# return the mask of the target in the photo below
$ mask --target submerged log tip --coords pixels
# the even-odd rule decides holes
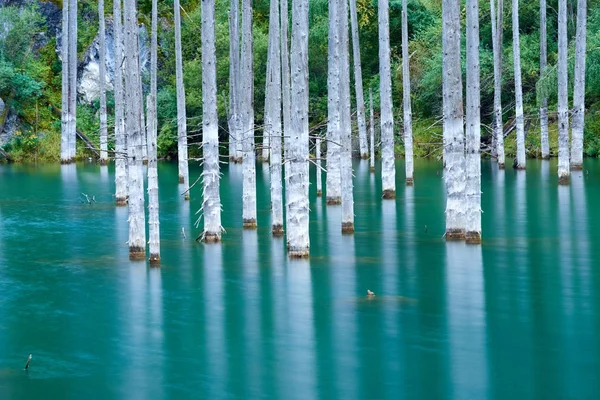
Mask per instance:
[[[327,197],[326,200],[327,205],[341,205],[341,197],[337,197],[337,196],[335,197]]]
[[[388,190],[384,190],[383,193],[382,198],[385,199],[394,199],[396,198],[396,194],[395,190],[394,190],[386,189]]]
[[[342,223],[342,234],[352,234],[355,232],[354,227],[354,223],[352,222],[344,222],[346,223]]]
[[[466,232],[465,237],[465,242],[468,244],[481,244],[482,242],[481,236],[481,232],[473,231],[471,232]]]
[[[460,229],[451,229],[447,230],[445,235],[446,241],[458,241],[465,240],[465,231]]]
[[[141,260],[145,260],[146,258],[146,252],[144,248],[133,246],[135,247],[129,247],[129,259],[133,261]]]
[[[284,235],[284,232],[283,225],[279,224],[272,226],[272,235],[278,237],[280,237]]]
[[[243,228],[246,229],[257,229],[257,223],[256,219],[244,219],[243,222]]]

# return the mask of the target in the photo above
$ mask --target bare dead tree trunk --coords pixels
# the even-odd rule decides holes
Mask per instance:
[[[340,100],[339,96],[340,72],[340,62],[339,58],[340,44],[339,16],[338,14],[339,2],[336,0],[329,0],[328,61],[328,80],[327,84],[328,96],[327,146],[326,169],[327,169],[326,182],[326,200],[328,205],[337,205],[341,204],[341,169],[340,122]]]
[[[540,80],[544,78],[547,65],[547,36],[546,9],[547,7],[546,0],[540,0]],[[541,99],[539,112],[541,141],[541,154],[543,159],[548,159],[549,157],[548,117],[548,100],[546,95],[544,94],[542,99]]]
[[[587,0],[578,0],[577,13],[576,46],[574,80],[573,105],[572,136],[571,151],[571,169],[575,170],[579,170],[583,168],[583,139],[585,116],[585,84],[586,62],[586,37],[587,15]]]
[[[100,101],[100,108],[99,112],[100,116],[100,164],[108,164],[108,145],[107,122],[106,97],[105,83],[106,77],[106,63],[105,28],[104,0],[99,0],[98,3],[99,25],[99,79]]]
[[[410,75],[409,64],[408,33],[407,12],[407,0],[403,0],[402,5],[402,59],[403,81],[403,100],[404,132],[405,154],[406,185],[413,185],[414,179],[414,167],[413,144],[412,126],[411,95]]]
[[[372,92],[372,88],[369,88],[370,113],[370,122],[369,126],[370,138],[370,172],[373,173],[375,172],[375,149],[374,120],[373,99]]]
[[[70,48],[69,43],[69,9],[70,1],[63,1],[62,17],[61,48],[62,76],[62,89],[61,112],[61,163],[71,163],[70,146],[70,120],[69,122],[70,114],[69,110],[70,102],[70,90],[69,69],[70,65],[69,60],[69,53]]]
[[[182,47],[181,40],[181,29],[180,6],[179,0],[174,0],[174,14],[175,36],[176,84],[177,94],[178,148],[178,157],[179,183],[183,184],[182,191],[186,200],[189,200],[189,176],[188,159],[187,136],[187,121],[186,110],[185,91],[183,77]]]
[[[515,105],[516,117],[515,121],[516,127],[517,149],[517,160],[516,169],[526,169],[526,161],[524,124],[523,105],[522,83],[521,72],[520,49],[519,15],[519,0],[512,0],[512,21],[513,43],[513,58],[515,89]]]
[[[490,0],[490,5],[492,25],[493,50],[494,64],[494,124],[493,135],[492,156],[497,158],[498,166],[502,170],[505,165],[504,137],[503,134],[503,117],[501,100],[502,88],[502,72],[503,12],[504,8],[503,4],[503,0]]]
[[[379,57],[380,79],[381,131],[382,176],[383,199],[391,199],[395,198],[395,168],[394,145],[394,130],[391,75],[390,49],[389,28],[389,4],[388,0],[378,0],[379,38]]]
[[[558,21],[558,126],[558,143],[559,147],[558,170],[559,184],[569,184],[570,179],[569,158],[569,127],[568,104],[568,75],[567,62],[568,54],[567,31],[567,0],[559,0]]]
[[[361,158],[366,159],[368,158],[368,144],[366,128],[365,111],[362,76],[360,48],[357,13],[356,4],[356,0],[350,0],[350,6],[351,23],[352,35],[353,56],[354,66],[355,91],[357,110],[357,121],[359,137],[359,145]]]
[[[114,130],[115,140],[115,183],[116,187],[115,196],[117,206],[123,206],[127,204],[128,191],[127,186],[128,173],[127,166],[127,154],[125,128],[124,126],[125,122],[124,113],[125,109],[123,85],[123,67],[124,62],[123,45],[123,28],[121,7],[122,5],[122,0],[114,0],[113,4],[115,69],[114,76],[115,118]]]
[[[76,157],[76,142],[77,92],[77,62],[78,58],[77,53],[77,38],[78,34],[77,13],[77,0],[70,0],[69,11],[69,83],[70,87],[69,108],[70,117],[69,118],[69,162],[73,162]]]
[[[230,0],[229,26],[230,44],[229,97],[229,160],[235,163],[240,163],[242,160],[241,143],[242,144],[239,119],[240,105],[240,48],[239,41],[240,37],[239,26],[239,0]]]

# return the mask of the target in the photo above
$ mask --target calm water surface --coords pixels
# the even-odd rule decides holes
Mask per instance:
[[[143,263],[128,261],[127,209],[113,207],[114,171],[94,165],[60,166],[0,165],[0,399],[224,399],[597,399],[600,392],[600,240],[597,235],[600,217],[600,162],[587,159],[585,172],[574,173],[570,187],[557,187],[556,162],[528,161],[528,172],[499,171],[490,163],[483,164],[483,246],[444,242],[444,194],[439,162],[417,161],[414,188],[402,185],[404,165],[399,160],[397,201],[382,201],[380,177],[369,174],[367,163],[355,163],[356,235],[341,236],[341,207],[326,207],[311,185],[311,260],[288,261],[283,240],[271,238],[267,167],[257,165],[259,231],[241,230],[241,169],[224,167],[222,185],[224,240],[220,246],[194,243],[202,191],[193,188],[191,202],[181,200],[176,164],[160,164],[162,269],[150,269]],[[96,196],[96,205],[81,203],[82,193]],[[29,372],[22,368],[29,353],[34,353]],[[372,301],[365,298],[367,288],[378,294]],[[191,178],[197,177],[200,169],[192,167]]]

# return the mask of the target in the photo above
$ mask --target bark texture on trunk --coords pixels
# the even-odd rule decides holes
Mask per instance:
[[[308,190],[309,186],[308,165],[308,45],[308,16],[309,4],[308,0],[292,0],[292,32],[290,68],[291,72],[291,108],[290,144],[288,155],[289,174],[286,178],[286,184],[289,188],[287,201],[290,215],[288,219],[287,234],[287,241],[288,255],[293,258],[305,258],[309,256],[309,209]]]
[[[366,125],[365,108],[361,65],[360,46],[358,24],[356,4],[356,0],[350,0],[350,11],[352,36],[353,56],[354,72],[355,92],[357,111],[357,120],[359,139],[360,158],[367,159],[368,157],[368,145]]]
[[[339,84],[340,114],[340,142],[342,147],[340,156],[342,200],[342,233],[349,234],[354,232],[354,213],[353,190],[352,150],[351,127],[350,82],[350,75],[348,21],[348,4],[347,0],[339,0],[338,13],[339,11],[340,49],[340,80]]]
[[[100,164],[108,164],[108,146],[107,123],[107,111],[105,86],[106,72],[106,62],[105,29],[104,0],[99,0],[98,3],[99,25],[99,80],[100,102],[100,108],[99,112],[100,116]]]
[[[187,136],[187,123],[186,110],[185,91],[183,77],[181,31],[180,4],[179,0],[174,0],[174,14],[175,36],[175,54],[176,76],[177,108],[178,144],[178,162],[179,182],[183,184],[182,191],[186,200],[189,200],[189,176],[188,159]]]
[[[239,42],[240,38],[239,25],[239,0],[230,0],[229,26],[230,44],[229,95],[229,117],[228,121],[229,129],[229,160],[239,164],[242,160],[241,141],[239,124],[240,96],[240,47]]]
[[[373,173],[375,172],[375,138],[374,131],[375,133],[374,124],[374,117],[373,102],[372,87],[369,90],[370,114],[370,122],[369,126],[370,140],[370,172]]]
[[[525,137],[524,126],[523,103],[520,51],[519,11],[519,0],[512,0],[512,22],[513,44],[513,62],[514,70],[515,92],[516,129],[517,149],[517,158],[516,169],[525,169],[526,167]]]
[[[568,54],[567,31],[567,0],[559,0],[558,19],[558,148],[558,170],[559,184],[568,184],[570,179],[569,156],[569,127],[568,104],[568,75],[567,62]]]
[[[395,198],[395,171],[394,148],[394,129],[391,74],[390,53],[389,22],[389,4],[388,0],[379,0],[378,5],[379,43],[380,96],[381,114],[381,143],[382,165],[382,184],[383,198]]]
[[[465,238],[465,214],[466,210],[465,197],[466,176],[465,171],[465,155],[463,113],[462,82],[460,52],[460,0],[443,0],[442,4],[443,10],[443,25],[442,29],[443,43],[443,76],[444,140],[446,147],[446,158],[444,162],[444,176],[446,184],[446,240],[460,240]]]
[[[116,204],[120,206],[126,205],[128,193],[127,184],[128,175],[127,164],[127,154],[125,128],[125,120],[124,115],[125,109],[123,83],[123,63],[124,59],[123,48],[123,28],[121,7],[122,5],[122,0],[115,0],[113,4],[115,68],[114,76],[115,118],[114,130],[115,140],[115,182],[116,188],[115,192]]]
[[[136,0],[124,0],[125,24],[125,39],[126,71],[125,82],[126,104],[126,121],[128,137],[128,148],[129,166],[128,170],[129,204],[129,238],[128,242],[130,259],[146,259],[146,242],[144,200],[144,188],[142,152],[142,130],[139,105],[141,95],[139,81],[140,69],[138,43],[138,30]]]
[[[480,72],[479,49],[479,13],[478,0],[467,0],[466,28],[467,32],[466,44],[467,48],[467,66],[466,70],[467,88],[466,135],[466,200],[467,204],[466,221],[466,242],[476,244],[481,242],[481,171],[480,138],[481,130],[480,125]]]
[[[501,100],[502,90],[502,65],[503,19],[503,0],[490,0],[490,9],[491,13],[493,46],[494,70],[494,118],[493,135],[492,156],[497,158],[498,167],[502,169],[505,165],[504,137],[503,130],[503,117]]]
[[[571,154],[571,169],[582,169],[583,165],[583,140],[585,108],[585,84],[586,62],[586,36],[587,14],[587,0],[578,0],[577,13],[576,45],[573,102],[572,133]]]
[[[256,177],[255,154],[254,131],[254,106],[253,101],[254,97],[253,68],[252,0],[242,0],[242,37],[241,60],[241,78],[242,90],[241,97],[242,101],[241,114],[242,118],[243,158],[242,162],[243,166],[243,227],[249,229],[254,229],[257,227],[256,194]]]
[[[540,80],[544,77],[547,65],[547,17],[546,19],[547,11],[547,5],[546,0],[540,0]],[[548,120],[548,101],[547,96],[544,95],[540,102],[539,116],[540,120],[541,148],[541,155],[543,159],[549,159],[549,153]]]
[[[404,132],[405,154],[405,162],[406,184],[413,185],[414,179],[414,167],[413,144],[412,126],[411,95],[410,75],[409,66],[408,32],[407,11],[407,0],[403,0],[402,5],[402,60],[403,82],[403,100]]]
[[[69,108],[69,155],[70,162],[75,161],[76,155],[76,116],[77,112],[76,108],[77,102],[77,39],[78,33],[77,10],[77,0],[70,0],[69,11],[69,83],[70,87]]]
[[[204,218],[204,224],[203,239],[207,242],[220,242],[222,229],[221,222],[220,179],[218,131],[217,96],[216,65],[215,28],[215,0],[203,0],[201,4],[202,20],[202,87],[203,109],[203,149],[204,159],[202,176],[204,187],[204,197],[202,206]]]
[[[67,0],[63,2],[62,16],[61,51],[62,73],[62,83],[61,114],[61,163],[71,163],[70,150],[70,140],[69,133],[70,124],[69,120],[70,116],[69,110],[70,102],[70,98],[69,63],[69,15],[69,8],[70,2]]]
[[[291,136],[290,132],[291,126],[291,85],[290,68],[289,37],[288,33],[289,19],[288,0],[280,0],[281,49],[281,74],[282,82],[283,128],[282,132],[284,137],[283,141],[284,145],[283,155],[284,159],[288,160],[288,150],[291,145]],[[286,184],[285,191],[285,199],[284,204],[286,212],[286,227],[289,227],[290,213],[289,211],[290,207],[288,199],[290,198],[289,192],[289,188]],[[290,178],[290,169],[287,164],[284,169],[285,175],[285,181],[288,182]]]
[[[341,204],[341,177],[340,114],[340,100],[339,95],[340,73],[340,62],[339,58],[340,46],[339,14],[339,4],[338,0],[329,0],[328,43],[328,80],[327,84],[328,98],[327,146],[326,168],[327,172],[326,177],[326,194],[327,204],[332,205],[336,205]]]
[[[157,104],[156,100],[157,92],[157,48],[158,0],[152,0],[151,41],[151,60],[150,83],[150,93],[147,97],[147,134],[148,144],[147,148],[148,162],[148,173],[149,243],[150,263],[153,265],[160,265],[160,235],[159,212],[159,198],[157,158],[157,130],[158,126],[157,115]]]

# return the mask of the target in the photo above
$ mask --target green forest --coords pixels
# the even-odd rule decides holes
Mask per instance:
[[[0,7],[0,25],[8,27],[0,36],[0,96],[7,106],[0,118],[3,127],[10,107],[18,115],[20,123],[16,135],[2,148],[15,161],[58,161],[60,157],[61,64],[56,49],[56,39],[40,10],[41,1],[28,5]],[[409,42],[415,157],[440,156],[442,136],[442,35],[441,0],[408,0]],[[524,105],[526,122],[526,144],[528,157],[539,156],[538,98],[545,92],[549,97],[551,155],[557,155],[556,99],[557,87],[557,0],[549,0],[548,5],[548,68],[544,72],[539,69],[539,2],[521,2],[519,13]],[[173,3],[159,0],[158,137],[159,157],[168,158],[176,155],[177,143]],[[182,41],[190,155],[201,152],[202,87],[200,2],[182,0]],[[322,126],[327,117],[327,74],[328,0],[311,0],[309,46],[310,126]],[[588,11],[586,103],[584,154],[593,158],[600,154],[600,2],[590,2]],[[362,68],[365,93],[372,88],[377,116],[379,86],[377,2],[369,0],[357,0]],[[481,107],[483,154],[489,154],[493,105],[493,60],[489,3],[480,2]],[[254,84],[255,126],[262,126],[267,56],[269,2],[258,0],[253,3],[254,23]],[[227,109],[229,71],[228,0],[216,0],[216,30],[218,103],[221,142],[227,141]],[[403,154],[402,134],[401,0],[390,0],[390,27],[396,154]],[[502,99],[505,129],[514,120],[514,93],[510,7],[504,6],[503,73]],[[80,60],[95,38],[98,30],[97,2],[92,0],[79,1],[78,30],[78,53]],[[77,113],[77,128],[98,144],[99,132],[98,102],[86,104],[79,101]],[[568,2],[569,65],[569,95],[572,95],[576,18],[576,2]],[[150,27],[151,0],[138,1],[140,23]],[[516,153],[514,133],[506,137],[506,154],[512,157]],[[463,75],[465,67],[464,24],[465,14],[464,3],[460,14],[463,26]],[[92,155],[82,146],[78,147],[78,159]],[[111,125],[112,101],[110,92],[108,98],[109,128]],[[108,22],[113,3],[109,0],[106,5]],[[60,10],[62,2],[55,2]]]

